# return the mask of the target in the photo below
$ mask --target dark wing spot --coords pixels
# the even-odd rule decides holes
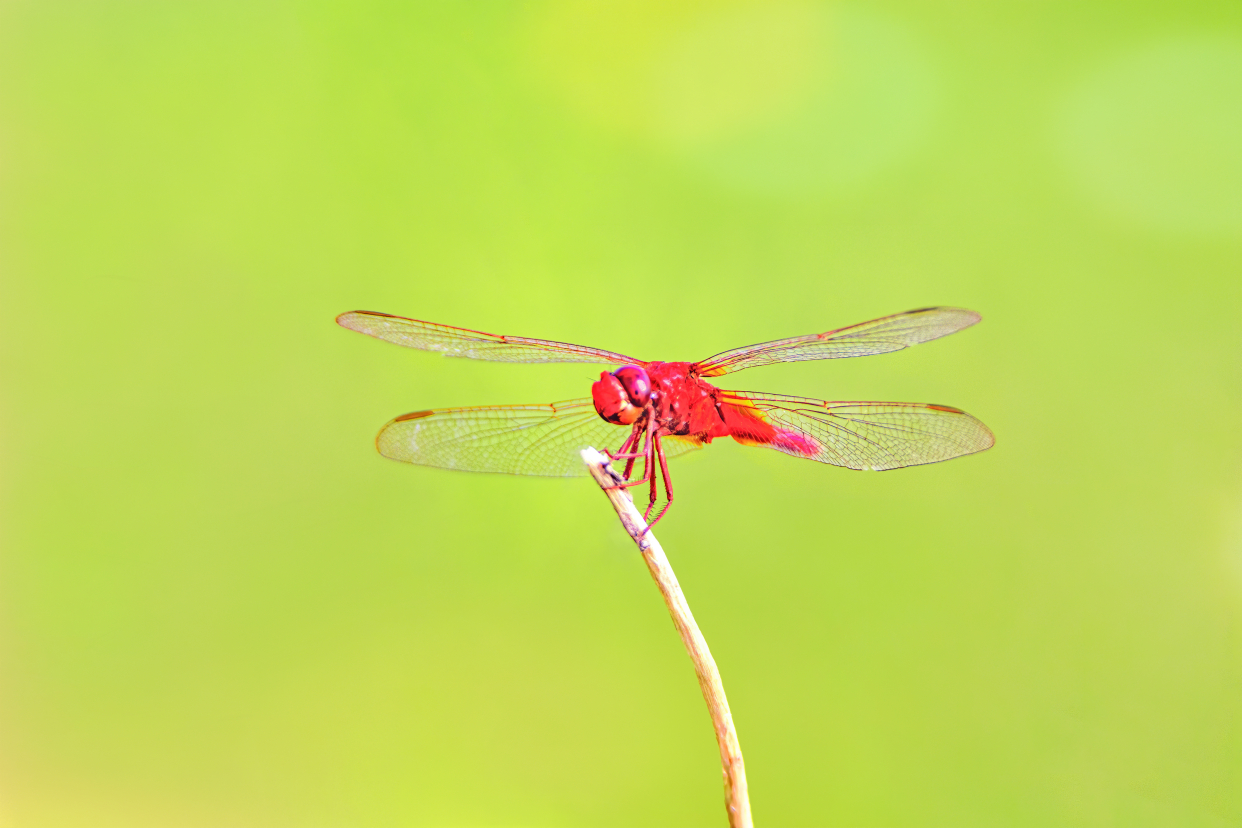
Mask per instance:
[[[957,408],[935,404],[927,404],[926,407],[930,409],[944,412],[961,414],[966,413]]]

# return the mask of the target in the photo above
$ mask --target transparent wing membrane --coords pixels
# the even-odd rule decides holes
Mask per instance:
[[[590,399],[578,399],[546,405],[491,406],[420,411],[401,416],[384,426],[376,440],[378,451],[389,458],[417,464],[460,470],[546,476],[579,476],[588,474],[578,452],[588,446],[616,452],[630,433],[630,428],[608,423],[598,416]]]
[[[782,395],[723,391],[720,400],[760,418],[786,435],[796,435],[795,439],[777,439],[770,442],[752,442],[795,456],[857,470],[886,470],[938,462],[989,449],[994,443],[994,436],[987,426],[965,412],[948,406],[914,403],[862,402],[833,402]]]
[[[520,337],[496,335],[369,311],[355,311],[342,314],[337,318],[338,324],[355,331],[406,347],[437,352],[450,356],[505,362],[545,363],[556,362],[587,363],[613,365],[636,364],[638,360],[621,354],[578,345]]]
[[[958,308],[932,307],[906,312],[823,333],[783,339],[728,351],[696,364],[694,368],[700,376],[713,377],[753,367],[782,362],[854,357],[891,352],[948,335],[975,324],[981,317],[975,312]]]
[[[661,443],[666,459],[672,459],[702,448],[705,444],[699,440],[689,436],[671,435],[664,435],[661,439]]]

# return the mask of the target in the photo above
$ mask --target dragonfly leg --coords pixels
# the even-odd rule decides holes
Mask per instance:
[[[643,485],[649,483],[649,481],[645,473],[643,477],[637,480],[620,483],[606,487],[605,490],[622,489]]]
[[[625,482],[606,487],[605,490],[622,489],[643,485],[649,483],[649,479],[648,475],[652,473],[653,469],[649,463],[644,465],[644,474],[639,480],[628,480],[628,474]],[[633,465],[633,459],[627,466],[627,470]]]
[[[653,437],[648,441],[647,448],[648,453],[645,462],[645,469],[650,479],[650,487],[649,502],[644,514],[645,521],[651,510],[654,506],[658,499],[658,482],[655,470],[655,457],[658,450],[659,440],[658,435]]]
[[[635,424],[630,434],[616,453],[606,450],[605,451],[610,461],[614,461],[623,459],[627,461],[622,476],[628,481],[632,475],[633,468],[638,458],[646,456],[646,447],[641,452],[636,451],[640,437],[643,433],[644,424],[640,422]],[[646,478],[644,474],[644,482]]]
[[[640,457],[644,457],[644,473],[643,480],[647,480],[647,472],[651,467],[649,462],[645,459],[648,454],[653,432],[654,418],[649,412],[645,424],[636,424],[633,443],[631,449],[637,449],[638,443],[638,436],[645,425],[646,441],[641,453],[631,453],[625,468],[624,477],[630,479],[636,460]]]
[[[617,484],[606,489],[622,489],[647,484],[654,473],[652,463],[647,458],[650,452],[652,439],[650,424],[647,429],[646,442],[642,453],[619,453],[615,455],[609,454],[611,459],[628,458],[625,468],[624,477],[627,482]],[[644,458],[644,472],[641,479],[634,481],[629,480],[636,460],[640,457]],[[632,443],[636,447],[640,431],[637,426],[634,432],[622,447],[622,451]]]
[[[629,449],[636,447],[641,430],[641,426],[635,425],[617,452],[613,452],[607,449],[604,452],[610,460],[625,459],[640,456]]]
[[[654,472],[650,484],[649,502],[643,514],[644,520],[649,520],[652,511],[659,500],[658,495],[657,481]],[[658,435],[653,441],[651,448],[652,456],[650,462],[654,471],[657,456],[662,456],[662,448]]]
[[[627,454],[620,455],[615,459],[626,459],[626,463],[624,468],[623,475],[627,480],[632,476],[633,470],[637,459],[646,455],[641,452],[632,452]]]
[[[672,504],[674,497],[671,481],[667,466],[667,459],[657,436],[656,440],[655,451],[658,457],[661,475],[664,483],[665,492],[667,499],[666,503],[653,520],[648,523],[648,531],[662,518]]]

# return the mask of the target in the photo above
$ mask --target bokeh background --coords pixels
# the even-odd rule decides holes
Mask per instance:
[[[756,369],[721,385],[829,398],[928,401],[965,407],[997,432],[995,450],[949,463],[883,474],[854,473],[726,443],[675,463],[679,500],[659,531],[723,671],[745,752],[759,824],[793,826],[1224,826],[1242,823],[1242,7],[1235,2],[474,2],[5,2],[0,5],[0,646],[0,823],[13,826],[723,825],[717,750],[690,666],[642,562],[591,482],[461,474],[392,463],[374,453],[373,434],[390,416],[431,406],[550,401],[584,395],[598,368],[477,363],[405,350],[335,327],[336,313],[361,308],[668,359],[696,359],[743,344],[833,328],[916,307],[946,303],[980,310],[981,326],[897,355]]]

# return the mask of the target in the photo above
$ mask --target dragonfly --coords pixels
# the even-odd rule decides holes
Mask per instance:
[[[419,410],[399,416],[384,425],[375,439],[379,453],[394,460],[454,470],[548,476],[576,476],[588,473],[576,449],[601,446],[612,461],[624,463],[620,487],[646,486],[649,501],[643,516],[652,527],[667,513],[675,497],[667,461],[727,436],[737,442],[853,470],[887,470],[934,463],[986,450],[995,443],[990,428],[958,407],[925,403],[837,401],[722,389],[706,380],[774,363],[867,356],[897,351],[960,331],[980,321],[978,312],[950,307],[926,307],[820,333],[772,341],[726,351],[699,362],[646,361],[615,352],[554,341],[492,334],[370,311],[352,311],[336,317],[340,326],[395,344],[450,356],[502,362],[595,364],[609,367],[591,387],[591,396],[543,405],[509,405]]]

